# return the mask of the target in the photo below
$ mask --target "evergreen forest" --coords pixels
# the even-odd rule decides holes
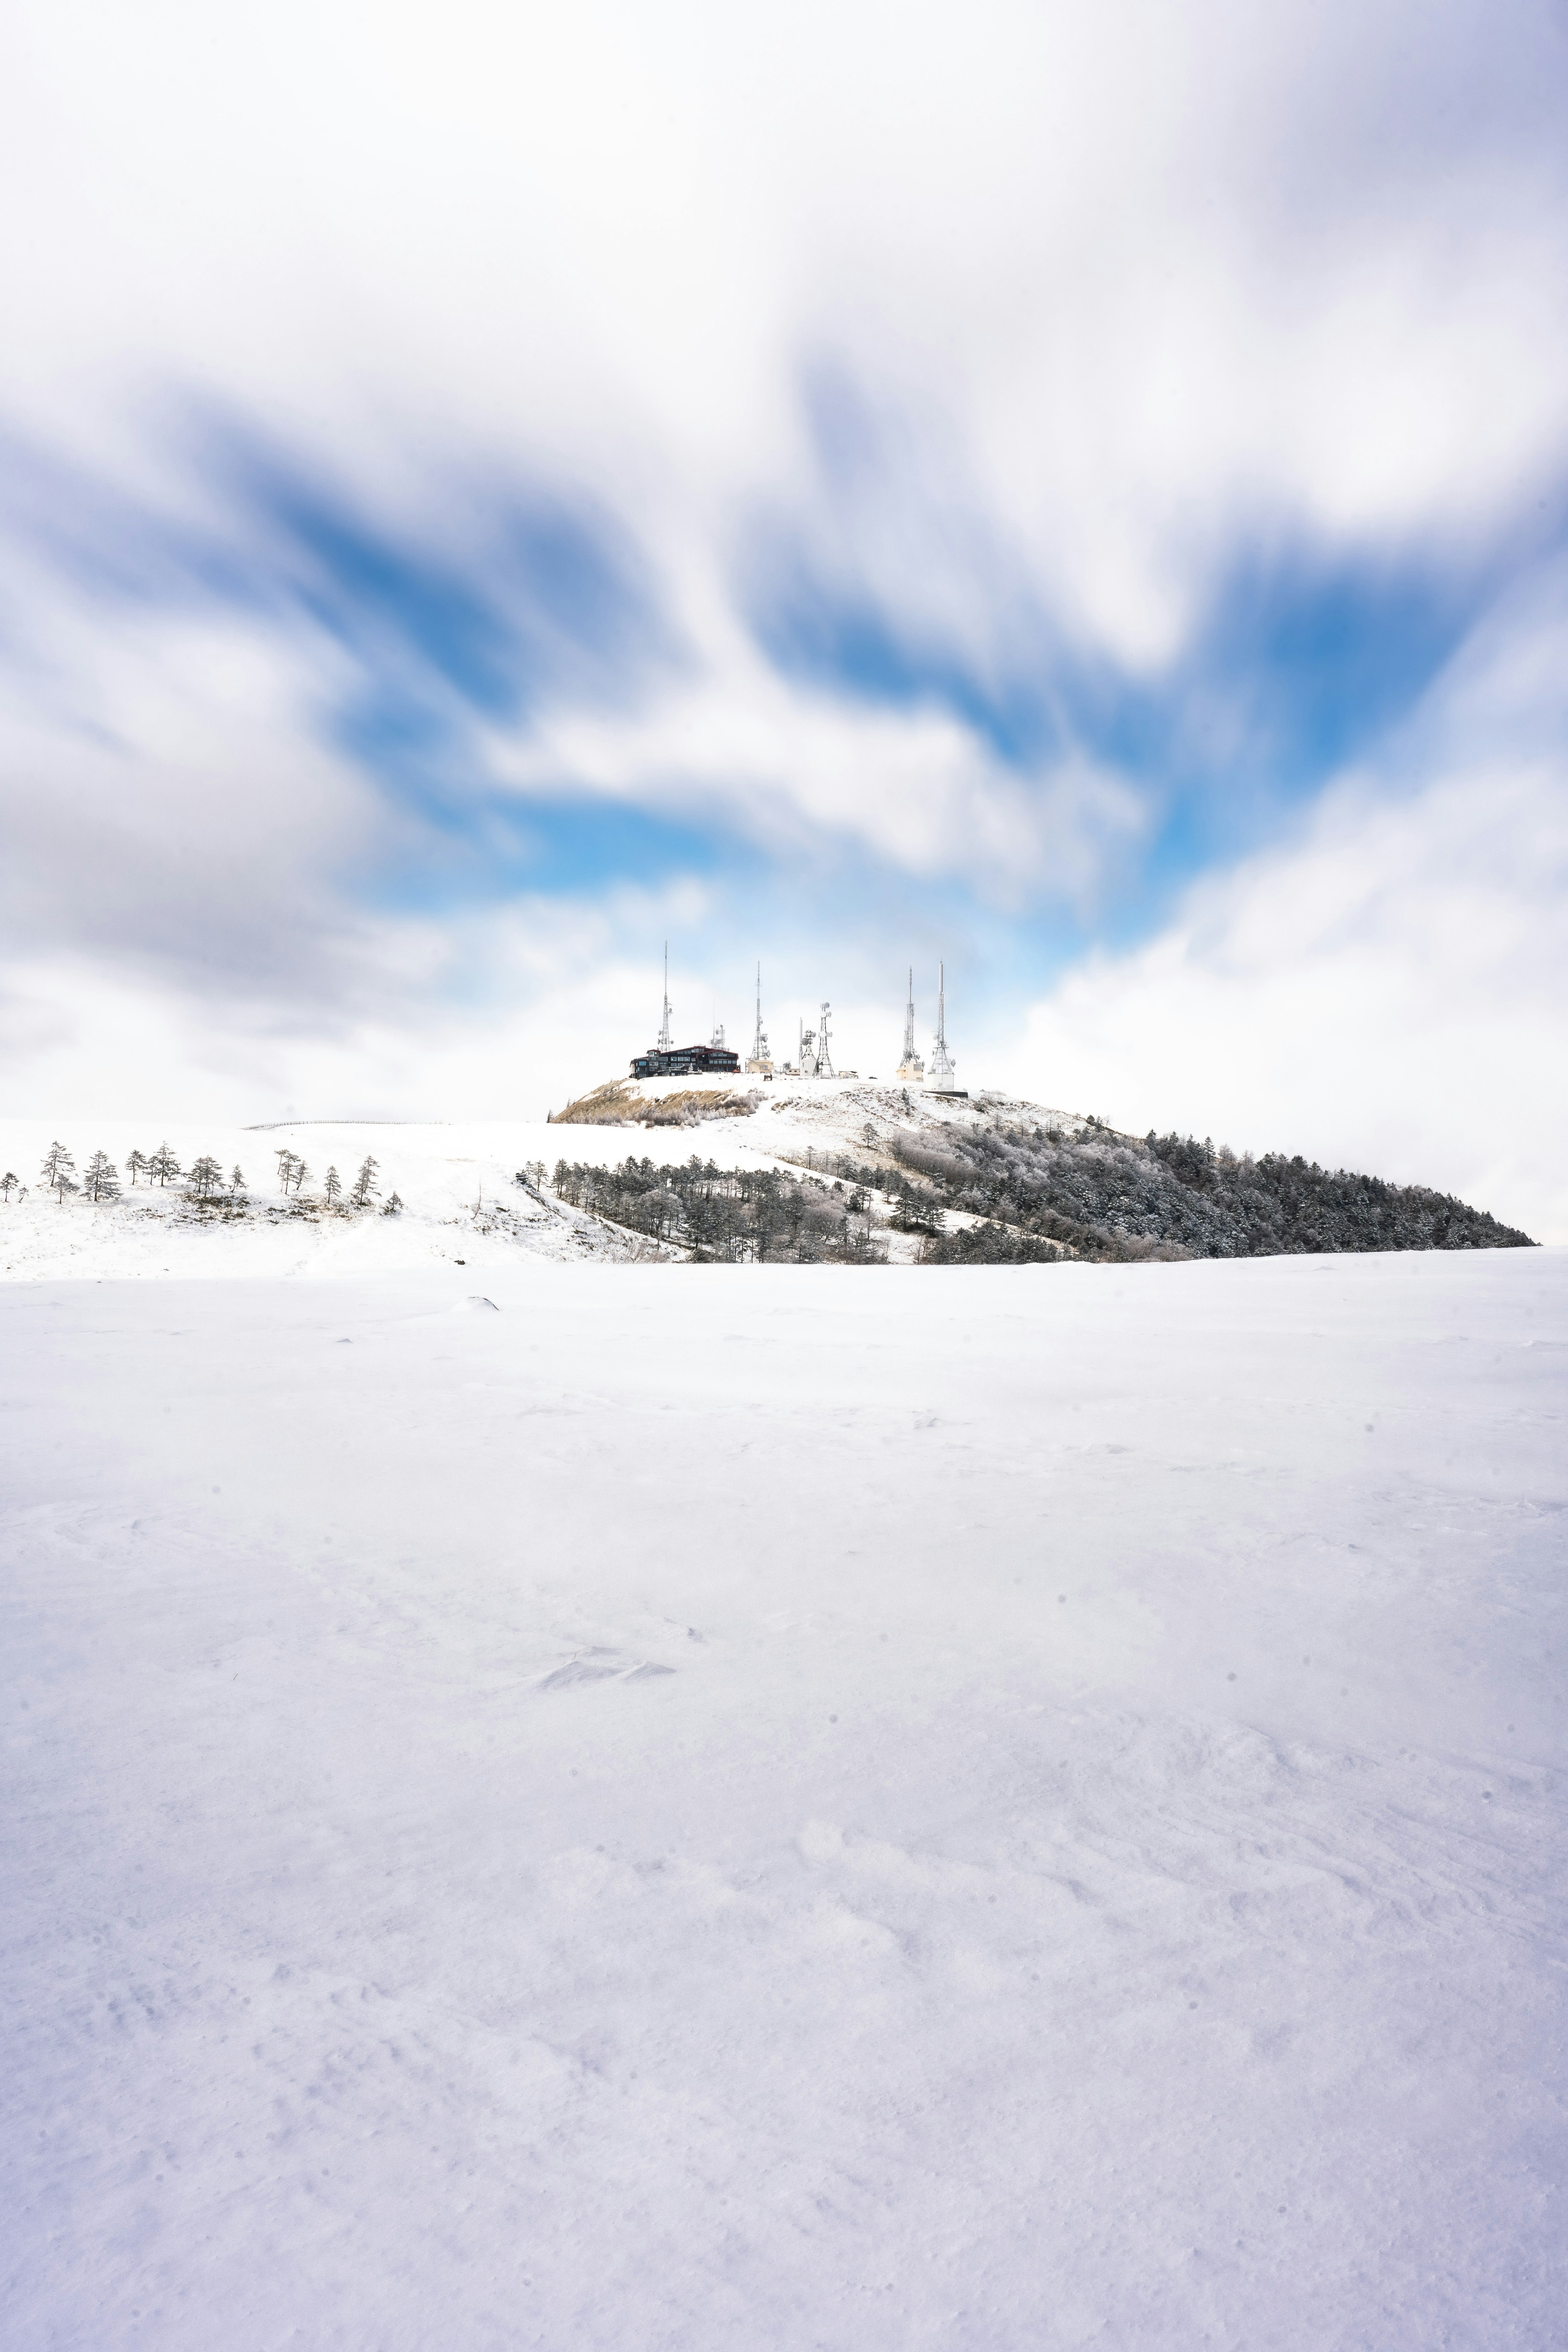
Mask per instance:
[[[671,1169],[630,1158],[615,1170],[559,1162],[553,1187],[570,1203],[707,1260],[879,1263],[887,1254],[878,1234],[889,1228],[917,1236],[922,1264],[1029,1263],[1068,1257],[1096,1261],[1530,1246],[1530,1236],[1447,1195],[1271,1152],[1257,1159],[1174,1134],[1126,1137],[1091,1120],[1077,1130],[994,1123],[879,1134],[868,1127],[864,1154],[828,1155],[818,1172],[722,1171],[696,1158]]]

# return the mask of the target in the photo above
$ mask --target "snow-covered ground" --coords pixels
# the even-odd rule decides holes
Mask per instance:
[[[1545,2349],[1565,2340],[1563,1580],[1568,1511],[1568,1251],[936,1272],[552,1264],[512,1247],[503,1265],[369,1267],[337,1280],[13,1282],[4,1316],[5,2342],[16,2352],[546,2347],[1049,2352],[1069,2346]]]
[[[478,1269],[511,1264],[521,1255],[558,1259],[616,1255],[613,1240],[596,1222],[530,1198],[512,1180],[528,1161],[554,1163],[556,1129],[541,1122],[458,1126],[300,1123],[258,1129],[175,1124],[153,1133],[109,1124],[77,1134],[34,1122],[0,1121],[0,1163],[17,1174],[27,1193],[0,1203],[0,1280],[134,1278],[334,1277],[463,1264]],[[125,1173],[132,1149],[149,1154],[166,1139],[186,1171],[204,1154],[247,1179],[236,1214],[192,1202],[184,1185],[130,1184]],[[94,1202],[79,1193],[61,1202],[45,1191],[38,1171],[55,1134],[74,1151],[79,1179],[92,1150],[102,1148],[121,1173],[119,1197]],[[367,1154],[377,1160],[382,1199],[395,1192],[405,1205],[397,1216],[320,1214],[320,1189],[328,1168],[335,1166],[346,1190]],[[277,1153],[294,1150],[309,1164],[304,1200],[294,1209],[279,1190]]]

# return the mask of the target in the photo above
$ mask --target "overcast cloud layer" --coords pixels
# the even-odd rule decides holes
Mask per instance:
[[[264,14],[22,3],[0,63],[0,276],[8,330],[0,411],[0,758],[5,1085],[18,1109],[250,1116],[532,1113],[616,1069],[657,1019],[657,953],[669,934],[680,1025],[748,1027],[751,964],[762,956],[776,1039],[829,994],[847,1060],[885,1069],[898,1043],[902,970],[946,957],[961,1072],[1137,1126],[1174,1124],[1450,1185],[1542,1235],[1568,1236],[1564,1129],[1568,435],[1568,39],[1548,6],[665,7],[274,6]]]

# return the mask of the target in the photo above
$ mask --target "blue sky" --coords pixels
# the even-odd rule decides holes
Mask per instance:
[[[867,1067],[897,1028],[899,973],[945,955],[974,1076],[1096,1094],[1130,1123],[1187,1123],[1548,1193],[1555,1130],[1531,1129],[1500,1173],[1415,1086],[1484,1003],[1542,1055],[1561,1024],[1556,654],[1568,436],[1563,27],[1550,8],[1226,7],[907,11],[804,7],[784,29],[713,8],[403,11],[377,23],[339,4],[203,33],[175,0],[153,0],[132,30],[64,1],[16,13],[0,130],[10,183],[0,255],[16,334],[0,401],[0,695],[4,695],[9,1086],[31,1105],[121,1086],[242,1108],[530,1109],[642,1044],[659,944],[670,936],[684,1016],[742,1023],[761,954],[779,1031],[825,992]],[[1456,894],[1468,895],[1462,955],[1441,945]]]

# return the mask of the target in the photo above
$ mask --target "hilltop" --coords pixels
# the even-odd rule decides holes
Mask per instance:
[[[1122,1134],[1092,1115],[1060,1111],[994,1090],[961,1097],[868,1080],[772,1082],[742,1090],[733,1079],[615,1082],[568,1106],[552,1124],[629,1129],[663,1139],[672,1129],[704,1129],[703,1144],[674,1175],[645,1145],[616,1171],[600,1172],[605,1150],[556,1164],[556,1193],[628,1225],[716,1255],[796,1255],[862,1259],[878,1252],[918,1255],[922,1263],[1090,1261],[1526,1246],[1530,1236],[1446,1194],[1351,1171],[1326,1170],[1295,1154],[1241,1155],[1188,1137]],[[766,1164],[806,1172],[807,1195],[760,1181]],[[832,1206],[810,1199],[811,1190],[837,1194],[843,1231],[834,1234]]]
[[[545,1121],[426,1124],[291,1122],[256,1129],[175,1126],[168,1140],[183,1171],[204,1160],[228,1172],[205,1193],[185,1174],[160,1182],[127,1181],[133,1151],[163,1139],[117,1119],[64,1136],[81,1171],[100,1148],[119,1172],[118,1192],[101,1200],[46,1192],[38,1171],[56,1136],[37,1121],[0,1124],[0,1162],[21,1184],[0,1207],[0,1278],[352,1274],[449,1263],[477,1271],[526,1255],[559,1261],[716,1257],[909,1263],[1099,1261],[1528,1245],[1529,1236],[1441,1193],[1273,1153],[1256,1160],[1186,1138],[1125,1135],[1094,1118],[993,1091],[947,1097],[875,1080],[746,1082],[690,1078],[608,1083]],[[378,1162],[375,1198],[360,1212],[322,1197],[329,1168],[347,1189],[366,1153]],[[278,1175],[282,1153],[305,1163],[306,1176],[286,1192]]]

